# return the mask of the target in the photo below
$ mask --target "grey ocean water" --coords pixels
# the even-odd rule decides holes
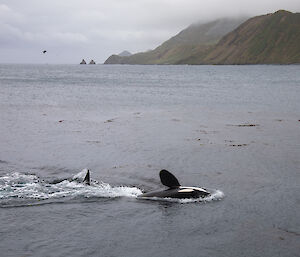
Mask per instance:
[[[299,256],[300,248],[300,120],[300,66],[274,66],[268,65],[246,66],[190,66],[28,65],[0,65],[0,256],[129,256],[204,256],[271,256]],[[213,197],[204,201],[156,201],[136,199],[137,194],[164,187],[159,182],[158,171],[163,168],[172,171],[183,185],[205,187],[215,192]],[[71,177],[85,168],[90,168],[94,181],[91,187],[74,183],[62,179]],[[64,181],[54,185],[49,182],[59,179]]]

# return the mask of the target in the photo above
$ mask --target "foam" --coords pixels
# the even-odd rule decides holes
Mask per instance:
[[[56,184],[49,183],[42,180],[33,174],[24,174],[16,172],[0,177],[0,206],[15,206],[17,201],[17,205],[22,205],[22,201],[25,203],[29,201],[31,206],[31,204],[42,204],[41,200],[61,200],[67,197],[68,199],[85,198],[110,198],[127,197],[160,201],[175,202],[183,204],[187,203],[208,202],[220,200],[224,197],[224,193],[219,190],[210,190],[211,194],[209,196],[202,198],[183,199],[169,198],[145,197],[139,198],[138,196],[143,193],[138,187],[118,186],[112,186],[107,183],[95,181],[91,181],[91,185],[89,186],[83,183],[78,183],[75,181],[64,180]],[[74,179],[85,176],[84,175],[85,170],[72,177]]]
[[[105,198],[128,197],[136,197],[142,193],[142,191],[136,187],[118,186],[114,187],[104,182],[92,182],[90,186],[73,181],[63,180],[62,182],[55,184],[51,184],[40,180],[37,176],[30,174],[13,173],[11,174],[0,177],[0,205],[12,203],[17,199],[30,200],[62,199],[66,197],[73,198],[80,197],[89,198],[94,197]],[[83,174],[79,174],[78,176]]]

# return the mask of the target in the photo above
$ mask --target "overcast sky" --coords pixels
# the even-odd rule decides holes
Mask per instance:
[[[88,61],[93,58],[97,63],[102,63],[109,55],[127,50],[133,53],[154,48],[192,23],[212,20],[217,18],[246,15],[251,16],[274,12],[280,8],[294,12],[300,12],[300,0],[198,0],[85,0],[0,0],[0,63],[79,63],[83,57]],[[41,53],[44,49],[48,51],[45,55]]]

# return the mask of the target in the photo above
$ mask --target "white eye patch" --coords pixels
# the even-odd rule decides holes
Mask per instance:
[[[186,188],[185,189],[181,189],[177,192],[183,192],[181,193],[187,192],[185,193],[192,192],[194,191],[194,189]]]
[[[204,189],[199,187],[180,187],[180,190],[177,192],[190,192],[197,191],[206,192],[208,191]]]

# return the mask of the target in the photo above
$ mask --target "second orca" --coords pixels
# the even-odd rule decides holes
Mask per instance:
[[[177,198],[181,199],[188,198],[201,198],[209,196],[210,194],[206,189],[199,187],[189,187],[181,186],[177,179],[173,174],[166,170],[161,170],[159,174],[160,178],[162,184],[168,187],[168,189],[164,190],[148,192],[138,196],[140,198],[150,198],[154,197],[161,198]]]
[[[48,181],[49,184],[57,184],[62,182],[66,180],[70,182],[75,182],[88,185],[91,185],[90,173],[89,169],[83,169],[82,171],[75,175],[71,178],[56,179],[51,181]]]

